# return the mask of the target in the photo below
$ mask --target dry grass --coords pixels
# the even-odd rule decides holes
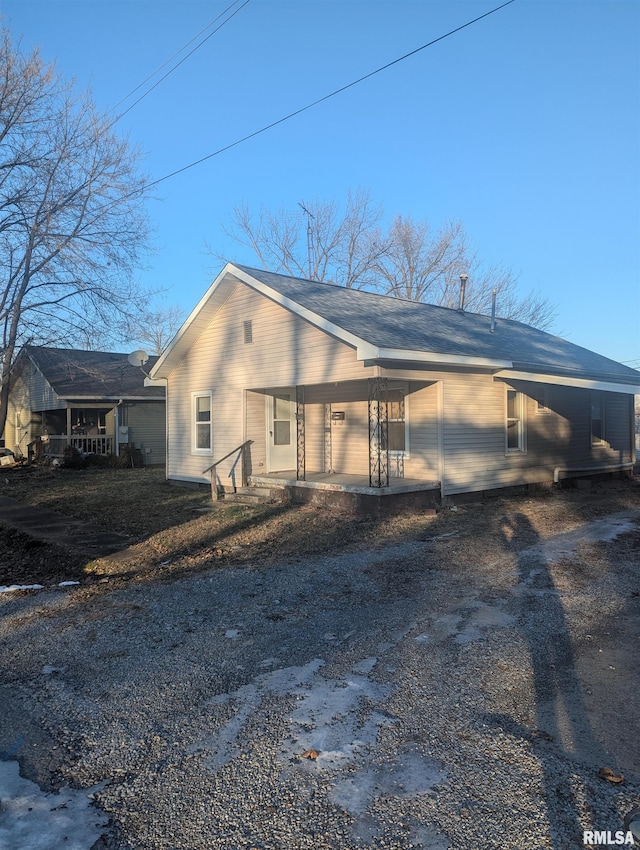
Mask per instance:
[[[281,558],[302,558],[384,545],[392,541],[427,538],[433,535],[451,534],[447,549],[452,563],[474,563],[480,568],[496,558],[496,552],[509,552],[509,531],[517,520],[520,545],[544,538],[598,516],[640,506],[640,481],[606,481],[586,491],[570,489],[535,496],[497,497],[442,510],[434,517],[418,511],[383,520],[349,516],[307,506],[272,505],[256,507],[211,502],[209,492],[168,485],[161,470],[15,470],[0,476],[0,493],[126,534],[131,540],[131,547],[119,555],[87,563],[81,552],[56,548],[35,541],[8,528],[0,532],[0,584],[23,583],[53,584],[57,581],[74,579],[93,584],[103,582],[110,586],[121,581],[173,580],[191,572],[231,564],[249,564],[257,569]]]

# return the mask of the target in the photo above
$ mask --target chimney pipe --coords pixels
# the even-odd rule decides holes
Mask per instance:
[[[492,295],[492,301],[491,324],[491,333],[495,332],[496,305],[497,290],[493,288]]]
[[[459,306],[458,311],[463,312],[464,310],[465,292],[468,276],[465,272],[460,275],[460,291]]]

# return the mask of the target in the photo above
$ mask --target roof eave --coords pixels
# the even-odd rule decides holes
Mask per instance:
[[[436,352],[428,352],[417,350],[382,348],[365,343],[357,348],[357,360],[378,361],[394,361],[420,363],[425,363],[431,366],[465,366],[495,370],[511,369],[513,365],[511,360],[465,355],[459,355]]]
[[[632,394],[640,393],[640,383],[627,383],[619,379],[593,376],[572,376],[541,372],[514,370],[506,370],[495,374],[493,378],[519,380],[596,390]]]

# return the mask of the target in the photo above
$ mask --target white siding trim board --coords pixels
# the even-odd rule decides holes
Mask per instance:
[[[640,385],[619,384],[614,381],[596,380],[560,376],[542,373],[510,370],[497,372],[494,376],[494,380],[516,380],[531,381],[537,383],[552,384],[587,389],[630,394],[640,393]]]

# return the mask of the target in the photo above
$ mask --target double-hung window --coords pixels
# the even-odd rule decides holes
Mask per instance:
[[[390,390],[388,394],[388,443],[389,451],[393,453],[404,453],[406,450],[406,429],[405,406],[405,393],[401,390]]]
[[[212,446],[212,415],[211,392],[192,393],[192,452],[195,454],[202,454],[206,455],[211,454]]]
[[[407,451],[407,440],[406,399],[405,390],[399,389],[390,389],[388,392],[387,403],[387,440],[381,439],[381,446],[382,450],[388,450],[393,455],[404,455]]]
[[[515,390],[507,388],[506,393],[506,419],[505,448],[507,453],[526,452],[525,429],[525,423],[524,419],[525,415],[524,398],[523,394]]]

